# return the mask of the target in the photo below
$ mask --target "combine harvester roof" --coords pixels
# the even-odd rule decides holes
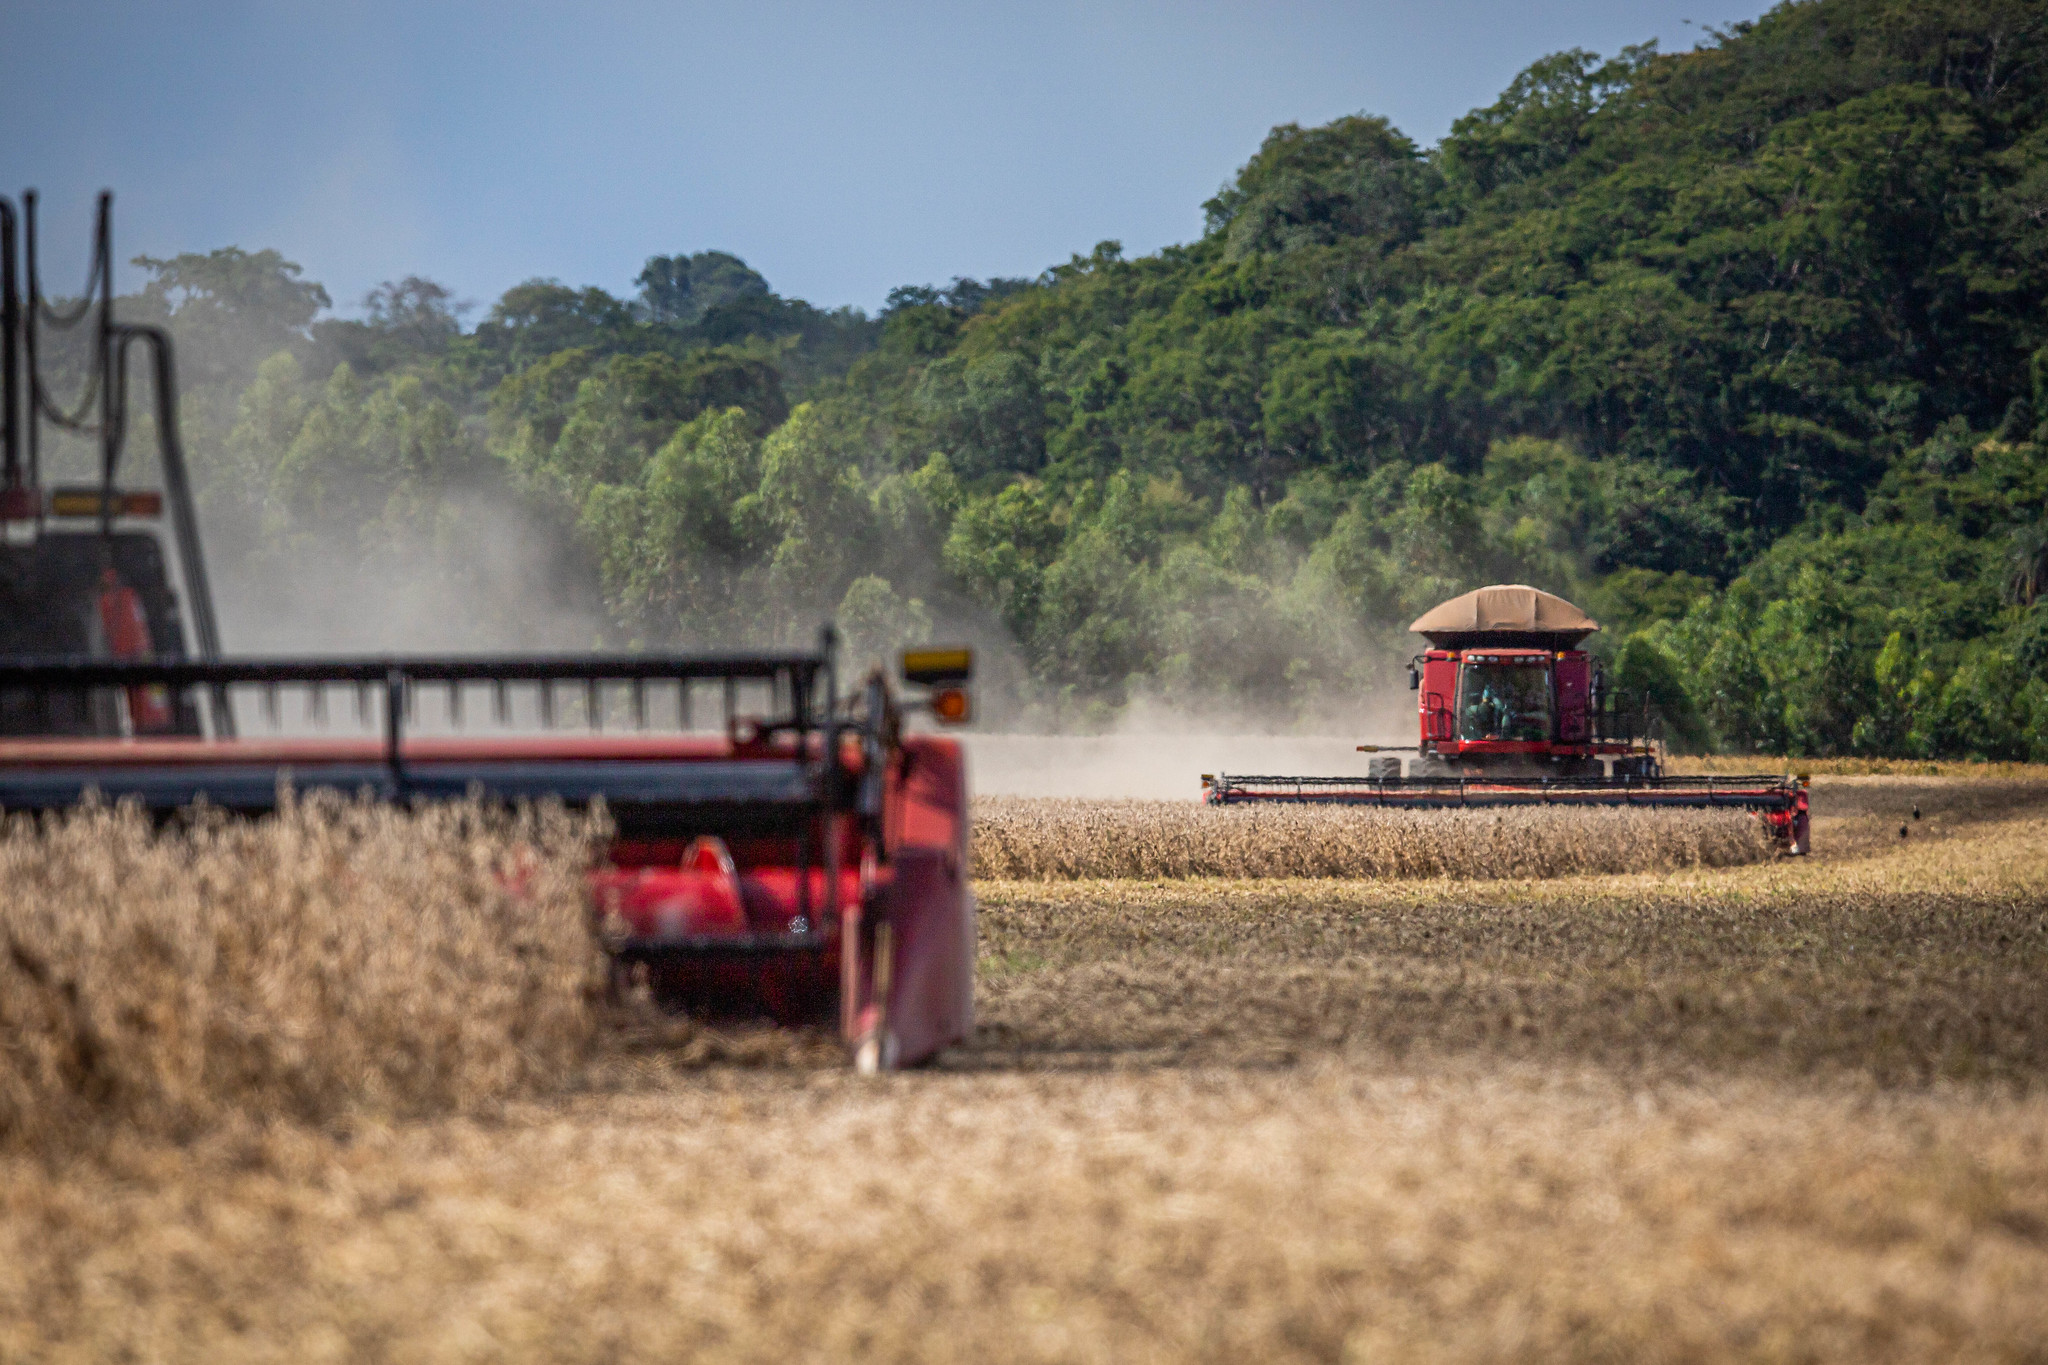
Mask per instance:
[[[1440,648],[1453,649],[1468,646],[1570,648],[1600,629],[1599,624],[1565,599],[1533,587],[1517,584],[1480,588],[1440,604],[1414,621],[1409,628]]]

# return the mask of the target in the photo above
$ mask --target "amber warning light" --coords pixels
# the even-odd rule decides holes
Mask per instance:
[[[105,510],[115,516],[156,517],[162,514],[162,495],[155,491],[114,491],[109,498],[98,487],[59,487],[49,494],[48,513],[54,517],[100,517]]]

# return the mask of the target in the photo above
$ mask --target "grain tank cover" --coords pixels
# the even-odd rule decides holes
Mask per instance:
[[[1481,646],[1563,649],[1574,647],[1587,635],[1600,629],[1599,624],[1567,600],[1525,584],[1487,586],[1440,604],[1413,622],[1410,628],[1441,648],[1463,648]]]

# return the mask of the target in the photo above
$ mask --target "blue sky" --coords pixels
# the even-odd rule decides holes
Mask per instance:
[[[1691,48],[1705,26],[1756,16],[1758,0],[1443,0],[1428,4],[775,4],[277,3],[0,0],[0,191],[43,190],[51,283],[82,269],[91,193],[114,187],[120,255],[275,246],[327,286],[345,313],[378,281],[419,272],[485,306],[510,284],[539,275],[626,292],[647,255],[718,248],[742,255],[786,295],[874,309],[893,285],[1030,273],[1115,237],[1134,255],[1200,233],[1200,205],[1254,150],[1270,125],[1376,112],[1427,144],[1541,54],[1578,45],[1604,54],[1655,37],[1667,51]]]

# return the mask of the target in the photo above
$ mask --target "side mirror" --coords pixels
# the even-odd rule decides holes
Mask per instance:
[[[1412,666],[1409,670],[1409,690],[1419,690],[1420,682],[1420,671]]]

